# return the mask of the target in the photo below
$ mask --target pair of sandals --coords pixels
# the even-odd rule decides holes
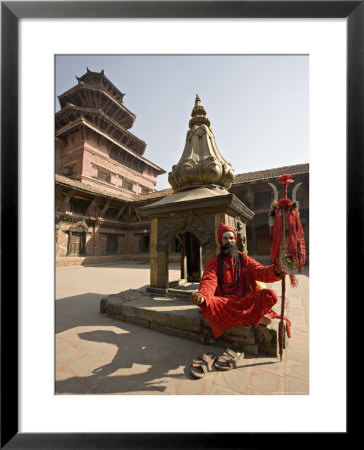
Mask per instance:
[[[213,353],[208,352],[193,360],[190,369],[191,375],[196,378],[201,378],[205,376],[208,372],[213,370],[213,366],[214,367],[219,370],[224,371],[228,371],[236,368],[239,361],[244,358],[244,353],[237,353],[230,349],[226,349],[224,353],[220,356],[217,356]]]

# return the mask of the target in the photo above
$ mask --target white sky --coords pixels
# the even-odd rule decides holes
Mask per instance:
[[[157,178],[157,190],[169,188],[168,174],[173,164],[177,164],[183,152],[189,121],[197,92],[200,96],[215,134],[217,146],[225,159],[232,164],[235,174],[309,162],[309,82],[309,71],[308,56],[304,55],[56,55],[56,96],[61,94],[77,84],[76,76],[81,77],[88,69],[99,73],[104,68],[106,77],[124,94],[124,105],[137,116],[134,125],[130,131],[148,144],[143,156],[168,172]],[[56,110],[60,109],[56,98]]]

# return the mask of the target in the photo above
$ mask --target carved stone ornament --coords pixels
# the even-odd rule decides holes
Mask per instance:
[[[89,234],[88,227],[85,221],[79,221],[70,227],[66,232],[73,232],[82,233],[84,232]]]
[[[215,135],[210,127],[210,121],[206,116],[206,112],[197,94],[194,108],[191,115],[192,117],[189,123],[190,129],[187,134],[185,147],[181,158],[177,165],[173,166],[168,179],[174,191],[203,186],[215,185],[222,186],[229,190],[235,177],[234,171],[230,163],[226,162],[218,150],[215,140]]]
[[[240,251],[246,251],[247,249],[246,234],[246,228],[245,224],[241,220],[239,216],[235,218],[235,228],[237,235],[237,244]]]
[[[193,233],[199,240],[202,246],[209,249],[215,249],[216,245],[214,235],[205,222],[197,216],[192,214],[177,214],[173,217],[168,219],[168,221],[161,220],[158,229],[158,237],[157,250],[165,250],[169,245],[173,237],[179,234],[183,234],[187,232]]]

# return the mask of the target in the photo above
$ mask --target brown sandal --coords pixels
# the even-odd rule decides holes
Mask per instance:
[[[244,353],[237,353],[230,349],[226,349],[224,353],[215,360],[215,367],[219,370],[226,371],[231,370],[236,368],[237,364],[240,360],[244,358]]]
[[[200,378],[204,377],[207,372],[212,370],[214,361],[215,361],[216,357],[213,353],[206,353],[204,354],[198,358],[194,359],[191,365],[190,370],[192,376],[196,378]]]

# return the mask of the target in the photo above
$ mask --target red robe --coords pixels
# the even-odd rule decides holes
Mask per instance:
[[[266,267],[244,254],[239,252],[242,256],[242,263],[244,271],[241,268],[239,289],[237,291],[229,294],[233,289],[224,288],[225,295],[223,297],[218,283],[218,260],[217,256],[209,260],[205,267],[198,292],[206,301],[200,305],[203,317],[208,319],[211,327],[212,333],[215,338],[219,337],[227,328],[234,326],[244,326],[250,324],[257,325],[264,314],[272,318],[279,318],[280,315],[271,310],[278,300],[276,293],[272,290],[268,289],[262,289],[257,285],[256,280],[263,282],[270,283],[281,280],[282,276],[276,274],[274,264]],[[230,269],[223,265],[223,283],[230,284],[234,281],[235,268]],[[233,262],[233,257],[225,257],[224,260],[230,267]],[[291,325],[287,319],[287,333],[290,337],[289,325]],[[244,276],[246,294],[243,299],[244,285]]]

